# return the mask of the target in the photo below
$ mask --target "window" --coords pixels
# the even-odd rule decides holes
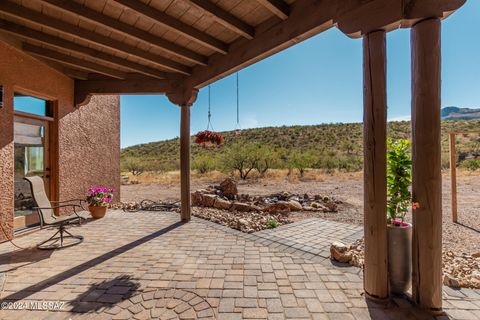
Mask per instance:
[[[41,116],[52,117],[52,114],[49,101],[34,97],[17,93],[14,93],[14,110],[22,112],[36,115]]]

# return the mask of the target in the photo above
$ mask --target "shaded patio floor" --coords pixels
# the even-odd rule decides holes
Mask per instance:
[[[361,274],[357,268],[333,266],[323,253],[338,229],[338,240],[354,238],[361,230],[318,219],[313,219],[266,232],[249,235],[196,218],[186,224],[179,223],[177,214],[153,212],[125,213],[111,210],[106,218],[71,229],[74,233],[84,235],[86,240],[80,245],[52,252],[23,250],[10,253],[15,249],[8,243],[0,244],[0,266],[3,276],[2,302],[15,302],[18,308],[29,307],[36,310],[0,310],[0,319],[246,319],[433,319],[412,307],[406,300],[395,299],[386,306],[364,301]],[[480,294],[478,290],[452,290],[447,287],[444,291],[444,305],[448,315],[437,319],[480,319]],[[47,238],[53,231],[42,230],[17,239],[16,244],[26,247]],[[315,230],[331,231],[326,240],[315,243]],[[38,310],[56,308],[61,310]],[[43,306],[39,301],[48,301]]]

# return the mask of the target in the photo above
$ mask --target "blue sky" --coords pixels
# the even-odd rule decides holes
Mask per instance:
[[[314,124],[338,122],[362,122],[362,39],[351,40],[334,28],[240,71],[240,123],[242,128],[273,126]],[[460,10],[443,22],[442,35],[442,106],[480,107],[480,5],[480,0],[469,0]],[[178,137],[180,110],[163,96],[150,95],[146,96],[121,96],[121,147]],[[388,116],[390,120],[408,119],[410,114],[410,43],[409,30],[398,30],[387,34]],[[215,131],[235,130],[236,125],[236,79],[233,75],[211,85],[212,121]],[[191,134],[207,129],[208,89],[203,87],[192,110]]]

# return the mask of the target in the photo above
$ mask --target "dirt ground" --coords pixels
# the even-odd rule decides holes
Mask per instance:
[[[363,182],[361,173],[340,174],[328,175],[306,181],[289,181],[285,178],[263,179],[255,179],[239,182],[239,192],[254,195],[264,195],[285,191],[298,194],[325,195],[338,199],[343,202],[338,213],[316,213],[308,212],[292,213],[291,218],[297,220],[313,217],[318,217],[343,222],[362,225],[363,221]],[[444,251],[452,251],[457,254],[464,253],[472,254],[480,251],[480,173],[475,174],[466,172],[459,174],[457,179],[458,199],[458,224],[451,223],[450,188],[450,178],[448,174],[444,174],[443,179],[443,243]],[[140,201],[144,199],[159,200],[179,200],[180,191],[178,183],[141,183],[143,184],[121,186],[121,201],[126,202]],[[193,178],[191,187],[192,191],[210,185],[219,183],[220,179],[197,179]]]

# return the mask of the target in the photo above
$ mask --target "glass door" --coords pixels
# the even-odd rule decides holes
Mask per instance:
[[[39,176],[43,178],[47,195],[50,196],[51,183],[50,178],[50,140],[49,133],[51,119],[48,117],[20,112],[16,112],[14,126],[14,189],[15,193],[14,204],[14,228],[16,231],[39,224],[39,220],[37,212],[33,209],[36,205],[32,197],[29,183],[24,178],[30,176]]]

